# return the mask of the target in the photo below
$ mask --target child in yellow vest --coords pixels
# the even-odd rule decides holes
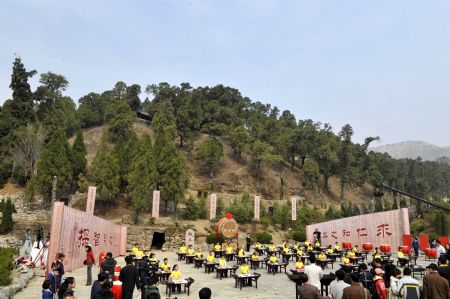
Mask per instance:
[[[243,257],[244,255],[244,251],[241,247],[238,251],[238,255],[239,257]]]
[[[211,251],[210,250],[209,255],[207,258],[207,262],[209,263],[213,263],[215,262],[215,258],[214,253],[215,252]]]
[[[170,264],[168,263],[168,259],[166,258],[164,258],[163,265],[162,263],[160,267],[163,272],[170,272],[170,268],[171,268]]]
[[[185,253],[183,254],[187,253],[187,248],[184,243],[180,246],[179,251],[179,253]]]
[[[219,266],[222,267],[226,267],[227,265],[227,263],[224,256],[221,256],[219,259]]]
[[[187,254],[190,255],[194,255],[194,248],[193,250],[192,245],[189,245],[189,247],[187,251]]]
[[[169,277],[169,280],[172,281],[176,281],[181,280],[181,272],[179,271],[179,267],[176,263],[173,267],[171,274]],[[179,294],[181,291],[181,284],[174,284],[172,287],[172,291],[175,291],[176,288]]]
[[[321,252],[318,257],[319,260],[322,261],[326,259],[327,258],[325,254],[322,252]]]
[[[246,275],[250,274],[250,269],[246,262],[245,261],[241,264],[240,269],[241,276],[242,275]],[[247,285],[251,286],[252,284],[251,278],[247,279]]]
[[[198,248],[196,254],[196,258],[202,258],[203,256],[202,252],[201,252],[200,248]]]
[[[338,243],[339,242],[336,242],[334,247],[334,251],[336,252],[340,251],[340,247]]]
[[[218,243],[217,242],[214,248],[215,251],[221,251],[222,248],[220,244]]]
[[[254,261],[258,261],[259,259],[259,255],[256,251],[252,254],[251,259]]]
[[[274,252],[271,257],[270,255],[269,262],[269,263],[273,264],[278,262],[278,258],[276,256]]]
[[[226,248],[226,253],[228,254],[232,254],[234,251],[233,247],[229,244],[228,245]]]
[[[296,270],[302,270],[304,269],[304,265],[302,261],[300,260],[298,260],[295,265]]]

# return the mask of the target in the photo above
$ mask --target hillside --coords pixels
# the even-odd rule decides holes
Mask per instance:
[[[371,150],[382,153],[386,152],[391,156],[396,159],[406,158],[415,159],[420,156],[423,160],[434,161],[443,157],[450,157],[450,147],[440,147],[426,142],[420,141],[405,141],[402,142],[391,144],[374,147],[369,149]]]
[[[340,201],[338,200],[340,188],[338,178],[331,177],[329,182],[330,192],[328,193],[321,190],[319,194],[312,190],[306,190],[302,188],[300,180],[301,173],[297,166],[292,172],[288,163],[284,164],[282,169],[277,169],[262,164],[259,174],[259,179],[254,176],[247,162],[251,159],[248,153],[243,153],[241,162],[237,160],[234,155],[228,140],[224,137],[219,137],[224,146],[224,157],[221,164],[220,169],[215,178],[215,185],[217,190],[225,200],[229,200],[246,192],[253,194],[257,193],[262,195],[266,199],[279,199],[280,195],[279,191],[280,185],[280,175],[284,170],[285,195],[283,199],[287,199],[293,195],[299,195],[304,197],[309,202],[316,204],[320,204],[323,208],[327,208],[330,204],[338,206]],[[192,152],[188,152],[186,147],[182,148],[178,147],[179,152],[183,155],[187,162],[190,174],[190,191],[195,192],[199,189],[204,189],[209,190],[212,182],[209,176],[209,171],[201,161],[197,160]],[[87,157],[88,163],[91,163],[100,144],[101,137],[106,128],[105,126],[101,126],[83,130],[84,138],[87,150]],[[372,193],[372,189],[368,184],[361,188],[350,188],[346,194],[346,199],[355,203],[360,203],[368,198]],[[153,131],[149,125],[140,121],[133,124],[134,129],[139,136],[146,132],[153,136]],[[195,137],[194,144],[194,148],[208,135],[200,134]],[[73,143],[74,138],[70,138],[69,143]]]

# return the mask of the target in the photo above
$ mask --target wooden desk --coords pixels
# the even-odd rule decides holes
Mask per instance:
[[[257,289],[257,282],[261,274],[255,273],[252,274],[246,274],[244,275],[240,274],[241,275],[234,274],[233,276],[235,279],[235,285],[236,289],[239,283],[240,289],[241,291],[244,284],[244,282],[250,279],[251,281],[255,281],[255,286]]]
[[[194,259],[194,263],[195,267],[196,268],[198,269],[202,267],[203,264],[206,260],[203,258],[199,258],[195,257]]]
[[[230,277],[235,274],[236,270],[240,267],[236,266],[227,266],[225,267],[215,266],[216,274],[216,278],[220,278],[221,281],[223,277],[223,276],[228,277],[228,270],[230,273]],[[223,275],[224,274],[226,275]]]
[[[317,262],[322,268],[323,269],[329,264],[331,264],[332,269],[334,269],[333,266],[333,262],[335,262],[331,259],[326,259],[324,260],[318,260]]]
[[[178,256],[178,260],[180,261],[184,259],[185,259],[186,255],[186,253],[184,253],[176,252],[176,253]]]
[[[205,273],[209,273],[208,274],[212,272],[214,272],[215,266],[219,265],[217,264],[219,263],[210,263],[208,262],[204,264],[205,268]]]
[[[190,284],[187,280],[183,279],[179,279],[181,280],[175,280],[169,281],[166,285],[166,295],[168,292],[168,296],[171,297],[172,291],[172,286],[179,285],[184,285],[184,292],[185,294],[187,290],[187,294],[189,297],[190,291]]]
[[[220,257],[225,254],[225,250],[214,250],[214,254],[216,258],[219,257]]]
[[[163,281],[168,281],[169,277],[171,273],[171,271],[166,272],[160,271],[159,271],[155,273],[156,276],[160,282]]]
[[[280,273],[283,267],[286,274],[286,268],[288,264],[286,263],[271,263],[267,262],[266,264],[267,266],[268,272],[273,274],[274,275],[278,272],[278,268]]]
[[[186,264],[190,264],[194,262],[194,258],[196,257],[195,253],[194,255],[190,255],[186,254],[185,256]]]

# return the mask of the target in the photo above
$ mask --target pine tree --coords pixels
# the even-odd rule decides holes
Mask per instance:
[[[87,166],[86,157],[87,151],[85,146],[83,134],[81,130],[79,130],[74,141],[74,143],[72,147],[72,177],[74,181],[77,181],[80,174],[85,174],[86,172],[86,164]]]
[[[28,72],[25,68],[20,58],[16,57],[13,66],[13,70],[11,78],[11,82],[10,87],[13,91],[11,104],[10,111],[16,122],[16,127],[25,125],[36,120],[36,114],[33,107],[33,101],[32,92],[28,80],[30,78],[36,74],[35,70]]]
[[[90,180],[97,188],[97,194],[99,195],[99,199],[105,202],[107,202],[114,198],[115,194],[120,191],[119,190],[120,183],[119,168],[118,162],[111,155],[107,146],[105,138],[102,138],[102,141],[90,168],[89,175]]]
[[[172,201],[176,213],[178,202],[183,199],[189,183],[189,177],[186,163],[177,151],[173,139],[169,137],[165,130],[162,129],[157,135],[153,149],[154,152],[158,177],[157,182],[157,186],[161,192],[160,196],[165,205],[164,208],[164,212],[167,212],[169,202]]]
[[[53,176],[57,176],[58,185],[57,186],[57,191],[67,192],[72,179],[72,173],[73,175],[71,160],[72,158],[71,149],[67,141],[66,135],[62,129],[57,129],[52,136],[48,144],[46,145],[41,154],[37,169],[36,181],[46,200],[50,200],[52,190]]]
[[[204,160],[210,171],[210,177],[212,178],[214,177],[214,173],[218,167],[220,162],[224,155],[222,143],[214,136],[209,136],[197,147],[196,152],[197,158],[202,160]]]
[[[225,204],[223,198],[219,196],[217,199],[216,208],[216,218],[223,218],[225,215],[224,210],[225,212]]]
[[[138,220],[139,214],[149,208],[152,197],[153,191],[155,189],[157,176],[154,157],[152,149],[152,145],[151,138],[148,134],[144,134],[139,142],[139,146],[143,152],[141,155],[137,156],[131,167],[131,171],[129,175],[129,191],[132,201],[132,208],[135,214],[135,224]]]
[[[12,214],[17,212],[16,211],[14,204],[12,203],[10,198],[6,199],[8,200],[3,199],[0,203],[0,212],[2,212],[2,219],[0,227],[0,234],[5,234],[11,232],[13,228],[13,223]]]

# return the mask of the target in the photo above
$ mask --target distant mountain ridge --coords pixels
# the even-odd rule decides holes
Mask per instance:
[[[440,158],[445,157],[450,158],[450,146],[446,147],[442,147],[435,145],[422,141],[404,141],[397,143],[384,145],[370,148],[371,151],[384,153],[383,152],[387,153],[392,157],[397,159],[406,158],[417,159],[415,158],[420,157],[424,160],[434,161]]]

